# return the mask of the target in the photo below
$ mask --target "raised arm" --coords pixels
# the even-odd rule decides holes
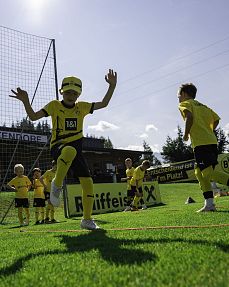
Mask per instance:
[[[9,95],[10,97],[15,98],[21,101],[24,105],[26,112],[30,119],[30,120],[34,121],[38,120],[43,117],[45,117],[45,114],[43,110],[40,110],[36,112],[33,109],[29,101],[28,94],[27,92],[23,90],[18,87],[17,90],[18,91],[11,90],[12,92],[15,96],[11,95]]]
[[[112,96],[116,86],[117,80],[117,73],[115,72],[111,69],[109,69],[109,72],[105,77],[106,82],[110,85],[109,86],[107,92],[104,97],[102,101],[100,102],[96,102],[94,105],[94,110],[102,109],[103,108],[107,106]]]

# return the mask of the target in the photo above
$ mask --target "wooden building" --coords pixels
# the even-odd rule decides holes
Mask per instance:
[[[31,170],[35,167],[40,167],[43,172],[50,168],[52,159],[50,154],[49,145],[50,133],[41,133],[34,131],[25,130],[22,134],[20,130],[14,128],[0,127],[0,171],[1,181],[6,183],[14,176],[13,171],[14,164],[20,163],[24,165],[25,169],[25,174],[31,174]],[[120,181],[121,177],[125,176],[125,166],[124,161],[128,156],[132,159],[135,166],[138,165],[146,152],[140,151],[105,148],[103,139],[88,137],[83,139],[83,152],[93,178],[94,182],[109,182]],[[69,173],[67,178],[68,182],[75,182],[70,173]]]

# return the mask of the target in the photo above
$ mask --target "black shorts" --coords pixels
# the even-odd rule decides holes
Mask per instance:
[[[197,167],[201,168],[200,169],[200,170],[204,170],[206,168],[210,166],[213,166],[213,168],[217,165],[218,161],[217,162],[218,154],[217,146],[216,144],[212,144],[210,145],[204,145],[198,146],[194,148],[194,154],[196,162]]]
[[[135,194],[138,190],[139,193],[143,193],[142,187],[139,187],[137,191],[137,189],[136,186],[132,186],[131,184],[131,189],[134,195],[135,195]]]
[[[45,200],[49,200],[50,198],[50,192],[44,192],[45,198]]]
[[[64,145],[55,145],[51,150],[51,155],[56,162],[61,153],[61,150],[66,146],[71,146],[75,148],[77,152],[77,154],[72,163],[70,169],[70,171],[73,177],[91,177],[90,172],[84,157],[82,153],[82,139],[75,141],[67,144],[63,146]]]
[[[127,190],[127,197],[134,197],[135,195],[136,190],[135,192],[132,190]]]
[[[29,202],[28,198],[15,198],[15,207],[18,208],[18,207],[29,208]]]
[[[33,205],[33,207],[45,207],[45,199],[39,198],[34,198]]]

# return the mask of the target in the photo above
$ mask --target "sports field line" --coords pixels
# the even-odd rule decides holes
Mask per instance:
[[[149,230],[168,229],[191,229],[210,228],[229,227],[229,224],[213,224],[211,225],[204,225],[200,226],[196,225],[186,226],[158,226],[146,227],[126,228],[117,228],[103,229],[99,229],[95,231],[97,231],[101,230],[110,231],[116,231],[135,230]],[[68,230],[37,230],[21,229],[20,232],[37,233],[69,233],[73,232],[77,233],[82,232],[90,232],[91,230],[76,229],[76,230],[66,229]]]

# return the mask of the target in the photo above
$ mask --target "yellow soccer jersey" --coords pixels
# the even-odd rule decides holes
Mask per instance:
[[[83,137],[83,121],[85,116],[90,113],[93,113],[94,103],[82,102],[78,102],[71,108],[66,107],[63,102],[57,100],[53,100],[46,105],[43,109],[46,115],[52,117],[52,136],[50,146],[52,147],[56,144],[64,144],[72,142],[77,140]]]
[[[28,192],[31,185],[31,182],[28,177],[23,175],[24,176],[20,177],[17,176],[11,180],[8,184],[9,186],[14,187],[15,187],[16,191],[15,194],[15,198],[28,198]]]
[[[126,176],[128,177],[132,177],[135,169],[133,168],[135,167],[132,167],[129,169],[130,168],[126,169]],[[127,179],[127,190],[131,190],[131,188],[130,179]]]
[[[51,170],[47,170],[42,176],[43,179],[46,186],[47,186],[47,190],[45,191],[50,192],[51,190],[51,184],[52,180],[55,176],[55,172]]]
[[[179,109],[181,113],[183,118],[185,119],[184,111],[187,110],[191,112],[193,116],[193,124],[190,131],[190,136],[193,149],[197,146],[215,144],[217,144],[217,140],[215,135],[213,131],[213,125],[215,121],[220,120],[220,117],[212,110],[205,105],[204,105],[197,101],[192,99],[189,99],[179,104]]]
[[[34,179],[34,198],[40,198],[45,199],[44,191],[44,187],[42,183],[41,183],[39,179]]]
[[[145,173],[146,172],[142,170],[141,167],[142,166],[138,166],[134,171],[133,176],[130,181],[130,183],[132,186],[136,186],[136,181],[138,181],[138,187],[141,187],[142,185]]]

